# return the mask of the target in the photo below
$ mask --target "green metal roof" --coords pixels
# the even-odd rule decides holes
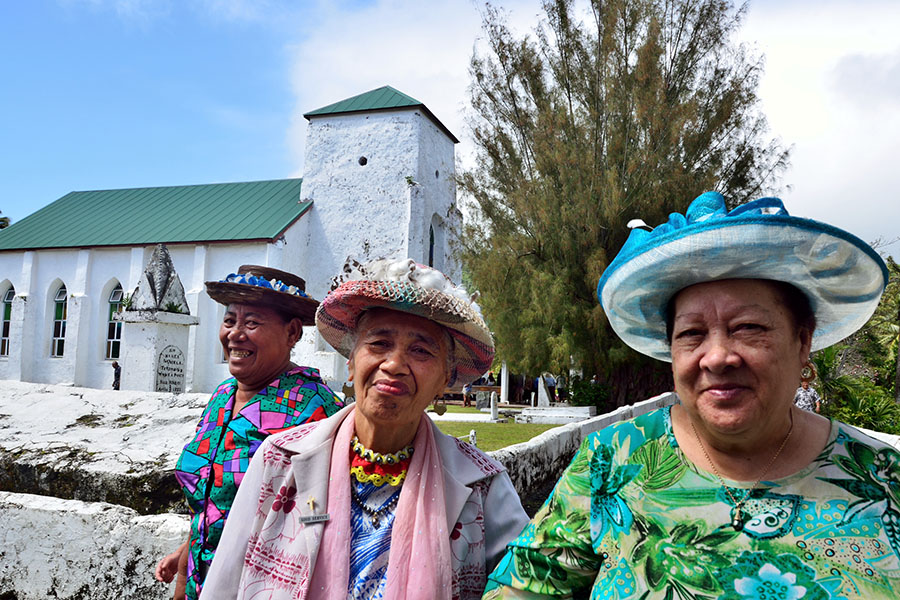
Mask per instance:
[[[300,202],[301,178],[265,181],[113,190],[72,192],[23,219],[0,231],[0,250],[13,250],[145,245],[163,243],[218,242],[249,240],[273,240],[308,210],[312,202]]]
[[[401,92],[390,86],[384,86],[306,113],[303,116],[309,120],[313,117],[341,114],[394,110],[406,108],[418,108],[456,143],[460,142],[434,115],[423,103]]]

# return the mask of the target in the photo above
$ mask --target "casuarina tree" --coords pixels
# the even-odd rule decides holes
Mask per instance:
[[[652,225],[664,221],[670,211],[683,212],[692,199],[706,190],[721,190],[732,206],[771,192],[786,164],[789,152],[769,136],[756,93],[763,62],[733,40],[746,8],[722,0],[597,0],[583,4],[570,0],[544,1],[542,18],[531,33],[519,36],[510,31],[503,11],[488,3],[483,12],[483,40],[471,58],[470,125],[476,145],[476,167],[461,174],[460,185],[471,206],[460,250],[469,279],[482,293],[481,303],[497,340],[499,356],[519,371],[580,366],[586,378],[599,373],[618,404],[669,388],[668,369],[625,348],[610,329],[594,293],[598,278],[627,238],[627,222],[637,217]]]

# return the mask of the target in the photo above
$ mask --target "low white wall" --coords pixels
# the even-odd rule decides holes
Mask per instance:
[[[174,583],[168,585],[155,581],[153,573],[159,559],[173,550],[187,538],[188,517],[170,514],[141,516],[131,509],[104,503],[89,503],[35,495],[0,492],[0,596],[24,600],[42,600],[48,598],[63,600],[162,600],[172,597]]]
[[[488,453],[506,467],[513,484],[520,496],[525,497],[558,478],[569,463],[583,440],[586,436],[611,424],[644,414],[652,410],[677,403],[677,396],[673,393],[666,393],[629,406],[621,407],[613,412],[604,414],[581,422],[564,425],[547,431],[528,441]]]

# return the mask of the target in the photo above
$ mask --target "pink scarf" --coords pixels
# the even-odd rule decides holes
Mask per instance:
[[[424,598],[447,599],[451,597],[451,560],[441,462],[430,420],[423,413],[414,441],[415,450],[398,502],[391,537],[391,543],[384,600],[411,600]],[[324,530],[307,597],[326,600],[346,600],[349,581],[349,564],[351,529],[350,520],[350,443],[355,431],[355,409],[348,413],[336,434],[332,448],[327,503],[327,510],[331,517]]]

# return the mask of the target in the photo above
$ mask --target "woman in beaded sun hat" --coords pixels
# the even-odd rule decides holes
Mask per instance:
[[[211,570],[203,598],[295,598],[480,599],[489,570],[528,520],[504,467],[474,447],[441,433],[425,414],[426,407],[449,386],[473,381],[490,368],[494,353],[492,337],[472,297],[437,270],[406,260],[381,260],[366,264],[349,262],[318,309],[315,322],[323,338],[345,357],[357,401],[330,419],[267,439],[248,471],[223,536],[222,548]]]
[[[294,365],[291,360],[291,351],[301,336],[303,325],[312,325],[318,303],[306,294],[304,280],[296,275],[269,267],[245,265],[220,281],[207,282],[207,292],[212,299],[225,306],[219,337],[232,376],[217,387],[203,413],[195,434],[185,447],[177,463],[175,475],[181,486],[191,514],[191,527],[188,541],[159,562],[155,575],[158,580],[168,583],[178,574],[174,598],[198,598],[242,478],[253,455],[268,435],[302,424],[323,419],[337,412],[342,406],[340,399],[327,387],[316,369]]]
[[[652,230],[635,229],[600,279],[597,293],[612,328],[629,347],[671,364],[678,403],[608,427],[588,437],[545,505],[514,543],[491,578],[485,598],[549,597],[634,598],[809,598],[896,599],[900,585],[900,452],[856,429],[794,406],[794,393],[800,381],[810,379],[809,352],[848,337],[871,317],[887,281],[887,269],[871,247],[846,231],[816,221],[790,216],[777,198],[760,199],[727,211],[722,195],[708,192]]]

